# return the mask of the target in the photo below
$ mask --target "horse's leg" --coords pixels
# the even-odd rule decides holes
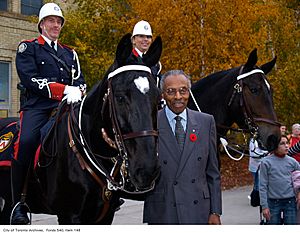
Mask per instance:
[[[2,198],[1,203],[2,206],[1,207],[2,210],[0,214],[0,223],[1,225],[5,224],[9,224],[10,214],[12,209],[11,190],[10,173],[10,169],[4,169],[6,170],[1,169],[0,172],[1,181],[0,190],[0,198]]]
[[[58,224],[61,225],[71,225],[76,223],[74,222],[73,222],[71,217],[67,215],[58,214],[57,216],[58,218]]]
[[[5,202],[5,203],[2,210],[0,214],[0,225],[9,225],[10,221],[10,216],[12,209],[9,202]]]
[[[106,225],[110,225],[112,224],[115,212],[113,211],[109,212],[101,221],[100,224]]]
[[[83,222],[82,221],[82,220],[80,216],[75,214],[69,213],[59,213],[58,215],[57,213],[58,221],[59,225],[73,225],[88,224]]]

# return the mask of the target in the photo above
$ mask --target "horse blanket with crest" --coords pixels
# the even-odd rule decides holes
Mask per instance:
[[[13,157],[14,152],[14,148],[13,146],[16,140],[17,140],[18,132],[18,123],[19,122],[15,121],[9,124],[1,129],[0,130],[0,166],[11,166],[11,160]]]
[[[14,145],[16,142],[18,138],[19,128],[19,122],[18,118],[10,118],[12,119],[6,118],[8,119],[1,119],[0,132],[0,167],[5,166],[10,167],[11,165],[11,161],[14,156]],[[44,127],[41,128],[41,143],[43,140],[50,131],[55,122],[55,117],[51,117]]]

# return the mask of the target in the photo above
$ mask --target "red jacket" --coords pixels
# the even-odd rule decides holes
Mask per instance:
[[[295,145],[299,140],[300,142],[300,137],[296,137],[291,135],[288,135],[288,138],[290,142],[290,146],[288,147],[291,147]],[[291,157],[295,158],[300,164],[300,153],[296,153],[298,154],[295,154]]]

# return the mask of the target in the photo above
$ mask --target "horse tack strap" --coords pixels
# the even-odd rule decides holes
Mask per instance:
[[[70,140],[69,145],[72,149],[72,150],[75,154],[78,159],[83,170],[86,169],[89,171],[89,172],[101,187],[105,187],[105,185],[103,181],[97,175],[86,162],[83,158],[79,151],[78,150],[73,139],[73,137],[71,132],[70,119],[70,115],[68,118],[68,132],[69,138]]]
[[[253,118],[255,122],[263,122],[271,124],[277,126],[281,126],[281,123],[277,121],[275,121],[265,118]]]
[[[70,114],[68,117],[68,126],[67,124],[69,139],[69,145],[76,156],[79,162],[82,169],[84,170],[86,169],[100,186],[102,189],[102,199],[104,202],[103,210],[102,211],[99,217],[97,218],[96,223],[100,222],[107,212],[108,212],[110,204],[109,201],[111,197],[111,191],[107,189],[107,187],[101,179],[92,169],[86,162],[78,150],[73,139],[73,137],[71,131]]]
[[[124,140],[138,137],[153,136],[159,137],[158,136],[158,132],[155,130],[143,130],[145,131],[134,132],[123,135],[122,135]]]
[[[151,73],[151,69],[149,67],[142,65],[127,65],[120,67],[112,72],[110,74],[109,72],[108,79],[109,79],[120,73],[127,71],[133,71],[131,70],[138,71],[144,71],[150,73]]]
[[[265,73],[261,70],[259,69],[255,69],[251,71],[243,74],[239,74],[237,77],[237,80],[240,80],[251,75],[256,73],[260,73],[264,74]]]

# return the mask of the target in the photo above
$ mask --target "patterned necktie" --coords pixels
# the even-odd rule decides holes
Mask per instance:
[[[183,127],[181,123],[181,118],[180,116],[176,116],[174,119],[176,120],[175,129],[175,136],[180,149],[180,152],[182,152],[184,147],[185,136],[185,132]]]
[[[56,54],[57,50],[56,52],[55,46],[55,42],[53,41],[51,41],[51,46],[55,54]]]

